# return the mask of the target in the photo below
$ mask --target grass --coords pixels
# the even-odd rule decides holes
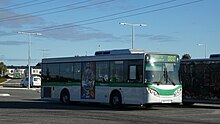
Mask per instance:
[[[1,83],[7,80],[6,78],[0,78],[0,83]]]

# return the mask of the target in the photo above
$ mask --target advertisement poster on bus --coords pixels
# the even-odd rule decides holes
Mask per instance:
[[[81,98],[84,99],[95,99],[95,63],[93,62],[86,62],[84,63],[83,64],[83,70],[81,86]]]

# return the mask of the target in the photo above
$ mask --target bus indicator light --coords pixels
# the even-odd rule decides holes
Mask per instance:
[[[151,88],[148,87],[146,88],[149,93],[155,96],[159,97],[159,93],[155,90]]]
[[[179,96],[182,92],[182,88],[178,89],[174,92],[174,97],[175,97]]]

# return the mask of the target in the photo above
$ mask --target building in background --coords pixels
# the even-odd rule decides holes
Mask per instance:
[[[7,66],[7,71],[6,73],[7,77],[12,78],[23,78],[28,76],[28,66]],[[40,64],[35,65],[37,66],[31,66],[31,76],[40,76],[41,74],[41,68]]]

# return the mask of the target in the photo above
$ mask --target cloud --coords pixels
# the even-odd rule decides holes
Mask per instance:
[[[164,35],[157,35],[149,37],[150,40],[161,42],[173,42],[177,40],[173,37]]]
[[[149,37],[153,37],[153,35],[147,34],[136,34],[135,37],[145,37],[143,38]]]
[[[0,31],[0,36],[4,36],[9,34],[9,33],[4,31]]]
[[[77,41],[83,41],[94,40],[99,40],[106,41],[110,39],[113,40],[119,39],[121,38],[111,35],[113,34],[104,33],[98,30],[90,28],[79,26],[74,26],[76,27],[62,29],[46,31],[47,32],[42,32],[43,36],[48,37],[46,38],[51,38],[59,40]]]
[[[1,23],[0,27],[9,28],[22,28],[25,26],[23,25],[28,25],[32,24],[30,25],[37,24],[43,24],[44,22],[44,20],[40,17],[39,17],[32,15],[27,15],[29,18],[22,17],[22,14],[19,14],[9,10],[3,9],[1,9],[0,14],[1,14],[0,19],[0,23]],[[14,18],[8,18],[11,17],[14,16]]]
[[[27,44],[27,42],[21,41],[0,41],[0,45],[13,46],[22,45]]]
[[[3,4],[9,3],[9,0],[0,0],[0,3]]]
[[[138,37],[142,37],[147,38],[152,41],[163,42],[173,42],[177,41],[177,39],[171,36],[163,35],[158,35],[144,34],[138,34],[134,36]]]

